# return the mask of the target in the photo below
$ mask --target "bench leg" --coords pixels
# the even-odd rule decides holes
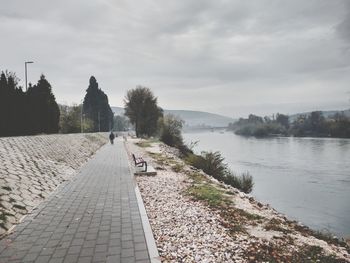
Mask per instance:
[[[135,166],[138,167],[144,167],[144,171],[142,172],[147,172],[147,162],[145,161],[141,163],[135,163]]]

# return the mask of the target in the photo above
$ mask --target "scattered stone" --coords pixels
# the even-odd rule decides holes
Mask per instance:
[[[324,256],[320,254],[315,262],[328,262],[329,258],[335,257],[342,262],[350,262],[350,255],[345,247],[325,242],[310,235],[308,231],[296,230],[296,224],[269,206],[256,201],[252,196],[245,194],[230,186],[224,185],[199,170],[185,165],[182,160],[178,158],[179,154],[177,150],[160,143],[152,143],[152,147],[140,148],[132,143],[136,140],[131,139],[126,142],[127,150],[144,158],[150,165],[155,165],[161,161],[163,169],[158,169],[157,175],[153,177],[135,177],[140,189],[162,262],[295,262],[296,257],[298,262],[310,261],[307,247],[317,247],[324,252]],[[200,174],[209,182],[215,185],[225,193],[225,197],[231,199],[231,205],[223,204],[221,209],[209,206],[204,202],[196,201],[185,192],[190,187],[197,183],[185,173],[194,171]],[[184,165],[184,170],[177,172],[171,169],[175,162]]]

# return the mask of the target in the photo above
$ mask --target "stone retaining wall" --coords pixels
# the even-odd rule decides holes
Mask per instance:
[[[82,165],[103,145],[108,141],[108,135],[101,133],[96,133],[92,134],[43,135],[35,136],[11,137],[0,138],[0,237],[24,216],[40,203],[59,185],[64,181],[69,180]]]

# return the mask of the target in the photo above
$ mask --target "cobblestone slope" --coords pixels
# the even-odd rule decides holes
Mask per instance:
[[[75,172],[83,164],[103,145],[107,142],[107,135],[103,134],[70,134],[68,135],[48,135],[17,137],[0,138],[0,237],[23,217],[42,201],[59,185],[73,176]]]

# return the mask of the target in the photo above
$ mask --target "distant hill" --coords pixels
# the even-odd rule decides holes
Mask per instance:
[[[328,118],[336,114],[337,113],[342,114],[340,113],[344,113],[346,115],[344,116],[350,117],[350,109],[346,109],[348,110],[337,110],[325,111],[321,111],[324,117],[327,118]],[[303,112],[305,113],[300,113],[294,114],[289,116],[290,121],[292,121],[296,120],[298,116],[302,115],[306,115],[307,116],[311,114],[311,112]]]
[[[164,110],[165,115],[166,114],[172,114],[179,117],[183,120],[185,121],[185,127],[227,127],[230,122],[236,121],[232,118],[216,114],[205,112],[200,111],[178,110]],[[124,108],[120,107],[111,107],[115,115],[123,115],[124,113]]]
[[[232,118],[216,114],[205,112],[199,111],[177,110],[164,110],[165,114],[172,114],[176,116],[178,116],[185,121],[185,126],[190,127],[208,126],[213,127],[227,127],[230,122],[236,121]]]
[[[111,106],[111,108],[114,113],[114,115],[124,115],[124,108],[120,107],[117,107]]]

